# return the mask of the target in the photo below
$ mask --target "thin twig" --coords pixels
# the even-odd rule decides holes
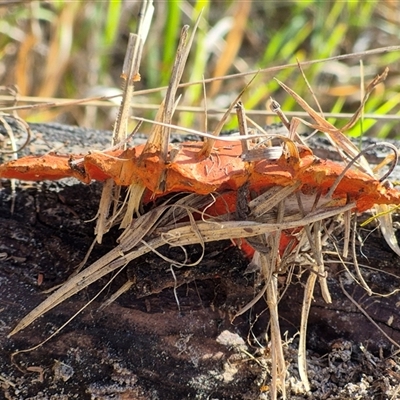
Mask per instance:
[[[384,335],[387,340],[395,346],[395,347],[400,348],[400,344],[395,341],[377,324],[368,314],[355,299],[353,299],[350,295],[345,289],[343,283],[343,281],[341,277],[339,277],[339,282],[342,290],[345,295],[357,308],[380,332]]]

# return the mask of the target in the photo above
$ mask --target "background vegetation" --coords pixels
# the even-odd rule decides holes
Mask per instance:
[[[313,60],[399,44],[400,32],[400,8],[397,1],[385,0],[320,1],[189,1],[155,1],[155,13],[152,27],[144,51],[141,72],[142,80],[136,85],[137,91],[167,85],[181,27],[185,24],[192,25],[203,8],[203,15],[184,77],[185,82],[229,74],[239,73],[308,60]],[[129,32],[135,32],[140,1],[59,1],[3,1],[0,5],[0,84],[4,86],[0,101],[0,110],[13,104],[9,86],[18,88],[19,104],[33,104],[51,99],[77,99],[93,96],[115,94],[121,87],[120,76]],[[388,80],[377,88],[366,105],[364,120],[350,131],[352,135],[368,134],[394,137],[400,134],[398,120],[379,120],[367,118],[369,114],[383,115],[400,113],[400,50],[363,56],[363,69],[359,57],[314,64],[303,68],[324,111],[342,114],[355,111],[362,95],[361,88],[386,67],[391,68]],[[273,77],[277,77],[316,107],[298,68],[292,67],[277,71],[259,74],[244,96],[246,110],[266,111],[268,99],[272,96],[280,102],[285,112],[300,110],[293,100],[280,90]],[[33,109],[19,111],[20,115],[30,121],[56,121],[111,130],[116,110],[103,102],[98,106],[77,106]],[[250,78],[244,76],[206,84],[207,109],[225,109]],[[134,98],[135,114],[152,117],[165,92],[159,91],[144,95],[140,93]],[[204,107],[204,94],[201,84],[183,90],[182,107]],[[204,125],[204,112],[195,113],[191,111],[178,113],[179,123],[201,129]],[[264,114],[251,116],[260,124],[275,122],[274,118]],[[346,119],[330,119],[340,126]]]

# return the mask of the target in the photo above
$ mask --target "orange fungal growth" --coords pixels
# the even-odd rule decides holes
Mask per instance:
[[[180,192],[190,192],[204,195],[214,192],[235,191],[246,183],[255,193],[261,193],[271,187],[278,186],[284,187],[290,185],[295,181],[301,182],[299,189],[302,193],[326,195],[333,185],[337,185],[332,195],[332,201],[355,201],[357,210],[361,212],[371,208],[376,204],[400,204],[400,192],[387,187],[373,177],[354,168],[348,170],[340,178],[345,166],[339,163],[314,157],[310,149],[299,146],[299,158],[295,163],[288,161],[288,157],[283,155],[278,159],[265,159],[253,161],[245,161],[242,157],[242,146],[240,141],[229,142],[216,140],[213,151],[209,157],[198,157],[202,146],[202,142],[183,142],[178,149],[170,147],[170,160],[166,163],[162,162],[157,151],[143,153],[145,145],[141,145],[130,149],[90,153],[86,155],[62,155],[51,153],[41,156],[29,156],[0,165],[0,177],[24,180],[55,180],[67,177],[73,177],[85,183],[95,180],[102,181],[111,178],[119,185],[126,186],[136,183],[140,183],[155,195],[159,196],[167,193]]]

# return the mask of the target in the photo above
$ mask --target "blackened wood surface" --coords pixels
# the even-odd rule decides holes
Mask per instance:
[[[45,299],[44,290],[64,282],[83,258],[93,239],[94,222],[89,222],[96,214],[101,187],[98,183],[87,186],[69,180],[65,182],[40,183],[33,185],[22,183],[17,188],[14,214],[10,213],[12,199],[10,185],[5,181],[0,194],[0,388],[0,398],[23,399],[115,398],[126,399],[184,399],[188,398],[253,399],[259,396],[263,370],[256,362],[239,360],[237,351],[217,343],[216,338],[226,329],[245,337],[256,338],[264,345],[268,315],[265,302],[261,300],[253,310],[231,322],[234,312],[250,301],[261,287],[253,274],[245,274],[248,262],[236,247],[227,242],[210,244],[202,263],[196,267],[175,269],[178,282],[179,311],[173,291],[174,281],[168,264],[155,255],[147,255],[137,260],[118,276],[107,290],[55,337],[36,350],[18,355],[11,361],[11,352],[36,345],[59,327],[102,288],[109,278],[103,279],[59,306],[13,338],[7,338],[7,334],[25,314]],[[333,342],[344,339],[376,351],[381,347],[387,353],[391,344],[344,294],[339,285],[339,277],[343,278],[345,288],[392,339],[400,342],[399,294],[388,297],[368,296],[362,289],[340,272],[344,269],[337,263],[329,263],[329,282],[333,303],[326,306],[317,289],[309,320],[308,348],[322,355],[332,350]],[[363,269],[373,291],[387,293],[399,287],[399,260],[389,249],[377,232],[369,235],[360,230],[366,239],[358,260],[376,269]],[[39,142],[50,149],[63,143],[68,149],[84,151],[87,146],[107,146],[109,132],[95,132],[57,125],[45,126],[37,125],[33,128],[35,137],[29,150],[34,151]],[[295,277],[279,306],[283,331],[293,334],[298,330],[305,277]],[[109,307],[99,311],[100,304],[128,279],[135,280],[132,288]],[[119,231],[112,231],[106,238],[104,243],[93,251],[90,261],[95,260],[113,247]],[[200,250],[195,245],[187,250],[194,261],[200,255]],[[233,365],[238,372],[230,377],[228,367]],[[358,376],[349,376],[348,383],[359,380]],[[173,259],[173,249],[163,249]],[[259,347],[253,339],[252,354]]]

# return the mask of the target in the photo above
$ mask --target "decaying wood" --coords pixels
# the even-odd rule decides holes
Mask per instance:
[[[45,297],[41,291],[64,281],[83,257],[92,240],[93,225],[83,223],[96,213],[99,190],[91,187],[92,196],[87,197],[88,187],[80,185],[67,186],[53,184],[49,187],[18,189],[15,215],[9,215],[8,189],[2,190],[1,251],[4,255],[0,275],[2,280],[1,303],[5,305],[1,313],[5,328],[1,333],[1,363],[3,375],[10,383],[6,391],[13,394],[15,387],[33,395],[40,390],[48,396],[62,393],[78,394],[84,399],[92,398],[95,390],[103,392],[102,399],[109,393],[124,393],[128,396],[141,389],[151,399],[150,390],[165,394],[165,399],[177,399],[193,396],[215,395],[240,399],[245,394],[255,399],[261,391],[255,379],[262,369],[255,361],[234,361],[235,352],[215,343],[223,329],[241,333],[243,337],[255,335],[262,343],[261,327],[267,320],[266,304],[261,300],[253,311],[248,311],[231,322],[232,315],[254,297],[254,274],[245,274],[248,262],[240,256],[240,251],[225,242],[218,247],[207,247],[205,257],[199,266],[176,269],[181,313],[176,304],[173,294],[174,282],[168,270],[170,264],[153,255],[140,258],[131,268],[132,288],[114,303],[101,311],[97,310],[103,299],[98,299],[63,331],[39,349],[16,357],[15,362],[41,366],[45,371],[43,383],[33,381],[39,374],[22,374],[11,365],[10,356],[13,351],[33,346],[46,337],[50,326],[59,326],[105,283],[100,281],[86,292],[76,295],[43,318],[31,328],[12,339],[5,338],[7,333],[32,305],[39,304]],[[389,343],[344,296],[335,277],[341,266],[336,262],[336,266],[329,261],[329,286],[333,301],[331,305],[325,305],[317,291],[310,309],[307,348],[319,352],[320,357],[331,349],[331,340],[354,340],[354,353],[359,342],[376,352],[381,346],[388,355]],[[353,283],[345,281],[346,288],[395,341],[400,339],[399,316],[395,305],[399,298],[398,293],[386,298],[368,297]],[[378,267],[383,271],[369,273],[367,279],[373,279],[376,291],[391,291],[397,284],[385,272],[396,273],[396,259],[385,247],[383,240],[375,235],[367,240],[362,251],[373,266]],[[301,284],[291,285],[279,304],[282,332],[295,333],[299,326],[303,292]],[[57,371],[53,359],[72,367],[74,375],[58,381],[57,389],[50,384]],[[213,377],[206,371],[218,371],[222,378],[225,362],[230,358],[229,364],[241,366],[231,382]],[[94,250],[93,260],[115,244],[110,238]],[[119,276],[113,287],[117,289],[127,278],[125,274]],[[190,254],[194,262],[199,257],[199,249],[192,249]],[[307,356],[309,368],[315,368],[310,351]],[[37,286],[38,274],[44,274],[44,284]],[[357,377],[348,375],[346,383],[358,382]],[[358,253],[362,270],[367,259]],[[179,378],[164,379],[169,374],[177,374],[179,365]],[[206,379],[212,387],[200,385],[201,379]],[[364,362],[363,367],[368,377],[372,373]],[[316,391],[314,375],[311,390]],[[166,353],[171,361],[159,357]],[[88,198],[83,204],[79,199]],[[326,376],[320,371],[320,379]]]
[[[81,185],[67,186],[63,188],[63,184],[57,184],[59,195],[46,188],[39,192],[34,188],[17,192],[16,213],[11,217],[7,211],[9,203],[3,196],[2,207],[2,218],[4,229],[2,229],[1,249],[7,259],[2,261],[2,271],[6,289],[3,293],[6,298],[10,296],[9,290],[13,290],[14,305],[3,310],[3,319],[9,327],[14,327],[16,322],[25,314],[25,310],[17,304],[25,303],[25,309],[29,310],[33,304],[39,304],[44,297],[40,293],[42,287],[36,287],[35,292],[30,291],[37,285],[32,278],[40,273],[44,274],[44,289],[65,280],[72,271],[72,268],[82,260],[85,251],[90,245],[92,228],[82,221],[93,216],[97,206],[98,192],[88,199],[86,186],[80,193]],[[98,379],[95,375],[87,376],[86,380],[79,377],[79,364],[76,359],[68,357],[60,348],[62,342],[67,343],[63,347],[67,351],[72,345],[73,336],[68,333],[72,328],[78,344],[82,343],[88,331],[94,347],[93,351],[84,346],[88,362],[93,363],[94,358],[89,361],[89,357],[95,357],[95,349],[105,345],[100,345],[103,336],[108,344],[108,350],[121,355],[117,357],[119,364],[125,366],[138,380],[135,385],[120,384],[120,390],[132,394],[137,387],[143,387],[143,383],[148,379],[145,372],[141,372],[141,367],[133,361],[138,357],[118,349],[118,342],[106,338],[116,337],[118,331],[123,335],[133,335],[137,331],[139,316],[135,308],[146,302],[140,298],[148,298],[150,302],[147,309],[148,323],[141,323],[140,328],[132,342],[136,353],[141,354],[149,353],[148,368],[158,375],[162,370],[155,364],[151,364],[151,359],[155,360],[159,351],[168,351],[171,358],[180,357],[178,349],[174,355],[169,348],[162,349],[161,334],[163,329],[179,331],[182,327],[178,309],[173,296],[173,289],[176,285],[173,280],[171,275],[166,272],[169,267],[169,263],[162,261],[164,268],[160,267],[158,256],[146,256],[146,261],[138,261],[134,268],[137,272],[130,290],[107,308],[92,317],[90,313],[95,311],[99,304],[97,300],[90,308],[91,312],[85,313],[73,322],[67,330],[39,349],[27,354],[16,357],[16,362],[20,362],[21,357],[29,363],[36,361],[50,372],[48,376],[53,376],[51,364],[39,360],[46,360],[59,359],[68,365],[72,365],[77,374],[62,384],[73,394],[73,386],[78,380],[83,379],[82,383],[86,390],[95,391],[91,385]],[[224,324],[207,339],[197,332],[194,323],[198,310],[193,304],[199,301],[195,289],[189,297],[185,294],[185,286],[196,288],[192,282],[196,282],[201,298],[200,304],[207,307],[200,312],[210,321],[217,317],[212,310],[214,306],[207,302],[208,297],[203,290],[209,285],[210,289],[217,282],[222,282],[225,299],[222,303],[216,303],[219,311],[230,309],[234,314],[254,298],[252,281],[245,273],[247,262],[242,258],[242,271],[234,274],[239,280],[230,275],[237,267],[232,270],[232,257],[227,256],[227,250],[236,252],[235,248],[225,242],[219,250],[221,257],[219,261],[216,255],[209,257],[211,248],[206,247],[205,257],[198,267],[186,267],[176,270],[178,284],[178,295],[181,305],[185,298],[190,299],[192,306],[187,306],[186,310],[192,315],[191,321],[183,331],[194,335],[191,343],[189,338],[187,348],[192,345],[200,352],[195,337],[209,346],[223,329],[229,329],[235,331],[235,326],[240,326],[240,330],[244,335],[261,327],[268,313],[263,312],[263,318],[257,317],[257,324],[253,326],[251,319],[252,311],[249,310],[235,319],[231,326],[229,312],[224,316]],[[318,288],[310,310],[308,332],[308,349],[317,349],[327,352],[331,340],[342,337],[355,340],[355,343],[369,341],[369,346],[377,348],[385,343],[384,339],[376,329],[368,323],[363,315],[357,316],[357,311],[351,303],[346,303],[346,298],[341,292],[340,287],[335,281],[335,271],[340,270],[340,265],[335,266],[331,262],[325,263],[328,268],[328,283],[332,298],[331,306],[326,306],[318,295]],[[385,298],[379,298],[379,302],[374,302],[372,298],[363,298],[361,292],[354,284],[352,292],[354,297],[359,300],[384,329],[395,339],[399,340],[395,305],[398,300],[398,294]],[[72,297],[67,303],[62,304],[57,307],[57,313],[50,312],[33,330],[34,334],[28,329],[26,333],[18,334],[18,349],[26,348],[38,343],[41,338],[45,338],[47,330],[43,324],[47,321],[52,321],[58,326],[71,314],[70,310],[82,306],[85,301],[85,294]],[[281,317],[281,328],[283,333],[289,328],[293,334],[297,330],[292,327],[299,327],[300,319],[300,307],[303,297],[301,286],[297,285],[290,285],[285,297],[279,302],[279,313]],[[376,266],[383,260],[387,259],[387,266],[380,264],[383,270],[393,268],[392,272],[395,273],[395,262],[392,254],[381,249],[378,258],[376,254],[377,250],[367,250],[379,243],[379,239],[374,239],[366,242],[362,250]],[[171,293],[169,309],[163,317],[154,317],[161,322],[155,333],[151,316],[159,301],[164,297]],[[13,350],[11,346],[14,340],[8,339],[3,335],[2,341],[7,352],[3,353],[4,371],[9,371],[7,376],[13,383],[13,378],[9,356]],[[170,391],[173,386],[177,391],[176,398],[171,395],[170,399],[186,397],[191,393],[205,393],[210,389],[190,387],[186,390],[177,388],[173,380],[167,383]],[[192,371],[192,378],[205,374],[207,368],[212,369],[212,363],[208,364],[204,361],[199,361],[200,367],[187,369]],[[160,346],[156,352],[147,351],[145,346],[140,348],[138,343],[144,343],[141,337],[153,337],[153,345]],[[385,283],[381,290],[391,291],[395,285],[392,278],[385,279],[384,271],[371,276],[381,276],[380,281]],[[229,383],[225,383],[216,390],[226,396],[230,395],[235,398],[230,389]],[[255,397],[259,387],[242,382],[240,387],[246,387],[247,393],[252,393]],[[153,388],[166,387],[167,382],[159,377],[158,381],[153,379]],[[255,215],[266,215],[267,211],[259,208],[259,204],[256,200],[252,206],[256,210]],[[30,242],[34,236],[40,246],[37,250],[37,257]],[[105,352],[101,358],[97,358],[105,365],[110,365],[115,361],[105,358]],[[215,261],[208,276],[203,276],[213,256]],[[232,382],[238,382],[242,379],[247,379],[243,369]],[[43,245],[51,246],[55,249],[60,248],[62,253],[44,250]],[[256,309],[261,310],[267,306],[261,299],[256,305]],[[108,321],[114,321],[101,328],[102,320],[107,317]],[[111,241],[102,245],[104,250],[114,245]],[[65,245],[54,244],[57,236]],[[98,257],[99,247],[92,256],[92,261]],[[82,242],[82,228],[86,233],[86,240]],[[32,197],[36,199],[31,206],[27,205]],[[151,281],[143,277],[143,273],[152,277]],[[21,226],[19,219],[30,222]],[[25,385],[30,390],[34,390],[35,385]],[[146,289],[144,282],[149,282],[151,286]],[[201,253],[197,252],[197,256],[191,260],[196,261]],[[365,259],[361,256],[360,265],[364,264]],[[96,286],[89,290],[93,296]],[[188,383],[190,379],[189,374],[184,376]],[[279,194],[272,197],[279,202]],[[43,252],[48,254],[47,259],[43,259]],[[392,317],[393,321],[389,327],[387,323]],[[236,303],[239,298],[243,299],[240,305]],[[173,328],[173,320],[177,321],[176,328]],[[245,278],[247,285],[239,283]],[[119,316],[119,322],[114,317],[117,312]],[[86,198],[86,202],[81,202],[82,195]],[[123,282],[122,274],[117,282]],[[207,285],[199,287],[199,281]],[[246,369],[249,374],[253,369],[248,370],[248,361]],[[15,234],[20,239],[11,239]],[[121,337],[120,344],[127,340]],[[290,321],[291,325],[286,325],[284,321]],[[179,333],[175,341],[179,344]],[[52,199],[51,206],[46,198]],[[3,190],[2,194],[6,196],[7,190]],[[30,279],[24,283],[23,277]],[[345,310],[352,310],[351,315]],[[37,132],[35,125],[32,131]],[[189,356],[188,360],[189,366],[191,362]],[[162,385],[157,387],[157,381]],[[7,390],[12,391],[12,385]],[[236,393],[237,398],[243,398]],[[352,287],[347,286],[348,292]],[[9,235],[10,230],[15,233]],[[216,273],[223,276],[216,277]],[[30,287],[28,291],[23,287]],[[6,328],[4,334],[9,333]],[[103,387],[103,391],[110,390]],[[64,247],[68,244],[69,250]],[[83,396],[92,396],[85,393]],[[63,255],[68,255],[68,260]],[[229,257],[228,263],[224,262]],[[97,286],[102,286],[100,281]],[[57,228],[63,224],[63,228]],[[381,240],[381,246],[385,246]],[[221,293],[221,287],[217,292]],[[339,306],[341,311],[337,313]],[[45,377],[45,383],[49,381]],[[28,218],[27,212],[31,213]],[[70,240],[65,241],[68,236]],[[310,354],[308,358],[310,365]]]
[[[183,282],[176,270],[197,269],[205,258],[207,243],[221,243],[247,240],[254,252],[252,265],[254,275],[264,288],[234,312],[235,317],[254,311],[261,300],[265,299],[270,321],[260,326],[262,334],[271,336],[262,345],[257,337],[255,341],[263,351],[270,345],[269,357],[260,357],[259,365],[269,365],[258,376],[268,380],[268,385],[262,385],[274,400],[280,395],[285,400],[290,380],[285,358],[278,306],[281,296],[292,284],[294,273],[305,286],[301,310],[297,366],[299,377],[296,381],[301,393],[307,394],[311,389],[306,359],[307,328],[318,281],[322,298],[329,304],[332,298],[327,282],[328,272],[325,263],[328,245],[339,247],[336,243],[342,233],[339,228],[334,234],[330,228],[343,214],[347,216],[339,226],[346,222],[344,256],[348,247],[350,213],[366,211],[375,205],[400,204],[400,194],[387,183],[379,180],[363,155],[339,130],[330,124],[293,91],[280,82],[281,86],[306,110],[314,122],[305,124],[326,134],[331,141],[348,159],[348,167],[316,158],[297,133],[300,119],[288,120],[280,113],[289,135],[266,136],[263,141],[255,142],[256,135],[248,135],[244,110],[239,107],[240,139],[225,146],[214,139],[221,131],[226,119],[241,97],[242,91],[226,112],[212,135],[204,134],[205,143],[183,143],[178,150],[170,147],[171,120],[177,103],[176,94],[194,34],[187,40],[188,27],[183,28],[170,83],[153,125],[153,130],[145,145],[127,149],[121,143],[125,140],[130,98],[133,91],[133,82],[139,78],[140,55],[150,22],[137,34],[132,36],[123,73],[125,83],[123,100],[113,133],[113,149],[99,153],[62,156],[53,153],[40,157],[30,157],[0,165],[1,177],[40,180],[48,178],[75,177],[86,183],[95,180],[105,181],[100,202],[96,232],[98,241],[120,221],[123,230],[112,247],[102,256],[90,262],[87,268],[77,271],[63,284],[19,321],[8,334],[8,338],[28,329],[54,309],[106,277],[109,281],[59,328],[50,332],[45,340],[27,349],[14,351],[10,358],[22,372],[40,371],[39,380],[43,381],[43,369],[32,366],[25,367],[16,359],[46,345],[86,309],[131,265],[151,253],[169,265],[172,282],[161,287],[171,287],[178,311],[182,310],[177,289]],[[246,160],[247,153],[276,138],[282,151],[279,158]],[[389,216],[380,220],[384,227],[385,239],[395,251],[400,252]],[[110,297],[115,300],[141,280],[135,277],[132,282],[127,282]],[[247,346],[236,346],[238,352],[255,359],[255,355],[248,352]],[[367,89],[367,95],[384,78],[385,74],[375,79]],[[193,258],[186,246],[198,246],[198,256]],[[126,199],[119,205],[123,186],[129,186]],[[144,14],[146,22],[151,20],[152,1]],[[349,170],[356,162],[364,172]],[[286,288],[281,291],[279,287],[279,275],[283,280]],[[137,390],[135,376],[129,390]],[[355,263],[356,275],[360,276],[359,264]],[[150,282],[157,278],[155,274],[149,274]],[[362,279],[364,288],[369,288],[367,281]],[[53,369],[59,369],[61,364],[57,361]],[[273,110],[280,110],[275,101]],[[167,253],[175,248],[173,257]],[[42,274],[37,283],[43,284]]]

